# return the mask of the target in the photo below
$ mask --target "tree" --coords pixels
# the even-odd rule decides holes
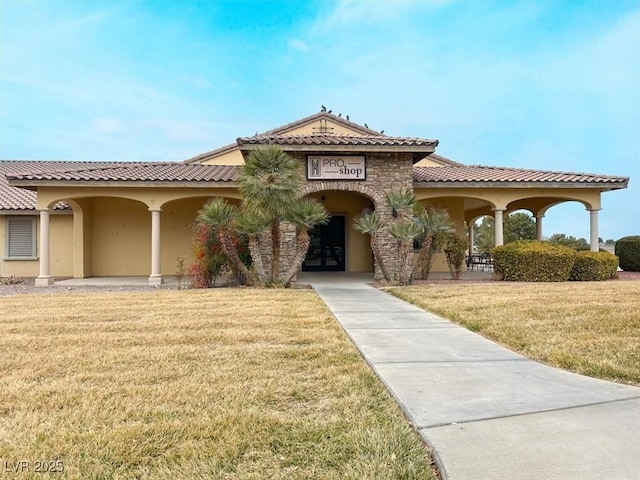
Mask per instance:
[[[238,182],[243,199],[241,208],[231,205],[222,199],[215,199],[207,203],[199,213],[195,222],[215,226],[224,252],[247,280],[256,285],[287,286],[300,267],[309,247],[308,230],[316,224],[326,222],[328,215],[323,206],[315,200],[297,197],[302,181],[298,162],[277,147],[271,146],[252,151],[241,170]],[[281,273],[280,263],[281,227],[286,221],[295,225],[298,234],[295,253],[292,262],[286,266],[285,272]],[[247,235],[254,269],[250,270],[243,263],[234,247],[239,235]],[[263,240],[267,229],[270,233],[271,245],[271,255],[263,255]]]
[[[329,216],[323,205],[310,198],[303,198],[293,204],[290,210],[287,214],[287,220],[295,226],[297,234],[296,249],[296,253],[288,271],[284,274],[284,280],[285,286],[289,284],[299,269],[303,262],[309,249],[310,239],[307,231],[317,225],[326,224]]]
[[[413,278],[420,279],[426,279],[431,268],[433,255],[440,247],[441,242],[445,236],[453,231],[453,226],[450,218],[448,214],[445,210],[429,207],[425,208],[422,204],[417,204],[415,211],[414,220],[420,231],[418,238],[421,242],[420,248],[413,271]]]
[[[568,236],[564,234],[555,233],[547,240],[551,243],[567,246],[572,248],[576,250],[587,250],[591,247],[585,238],[577,238],[573,236]]]
[[[397,280],[400,285],[409,285],[412,276],[411,273],[410,263],[414,238],[421,233],[421,229],[415,222],[410,219],[405,219],[401,221],[393,224],[390,228],[390,233],[398,241],[398,264],[397,266],[398,276]]]
[[[486,215],[482,219],[479,225],[476,225],[474,232],[474,245],[478,252],[489,252],[495,245],[495,238],[494,219],[492,216]]]
[[[359,232],[370,235],[370,244],[375,261],[385,281],[390,283],[391,279],[384,260],[378,240],[378,235],[386,226],[386,222],[379,216],[377,212],[366,212],[354,219],[354,226]]]
[[[302,181],[301,173],[297,161],[275,146],[270,146],[252,151],[246,159],[246,163],[242,166],[238,180],[239,189],[243,197],[243,205],[246,211],[264,217],[270,226],[271,238],[271,260],[270,283],[274,284],[278,283],[280,268],[281,223],[298,199],[297,193]]]
[[[504,225],[504,240],[505,244],[511,243],[520,240],[531,240],[536,239],[536,228],[535,221],[530,214],[522,212],[516,212],[508,215],[505,220]]]
[[[503,227],[503,233],[504,243],[507,244],[520,240],[532,240],[536,238],[536,228],[535,221],[530,214],[522,212],[516,212],[510,214],[505,217]],[[480,224],[474,229],[474,244],[479,252],[489,252],[495,245],[495,229],[494,218],[490,216],[484,216]]]
[[[239,214],[239,208],[230,204],[221,198],[217,197],[207,202],[199,212],[195,221],[196,225],[204,226],[217,233],[217,237],[224,253],[236,269],[251,283],[255,283],[257,279],[239,257],[237,249],[237,233],[235,222]]]
[[[396,239],[397,254],[396,267],[396,282],[401,285],[406,285],[410,283],[412,274],[411,267],[411,256],[414,238],[420,234],[420,229],[413,220],[413,208],[415,204],[415,197],[411,189],[401,187],[399,188],[394,188],[386,192],[386,203],[392,212],[392,217],[389,232],[392,237]]]

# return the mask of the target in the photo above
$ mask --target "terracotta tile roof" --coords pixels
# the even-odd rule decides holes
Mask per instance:
[[[451,183],[480,183],[484,184],[499,183],[513,183],[572,184],[602,186],[606,185],[612,188],[626,188],[629,178],[583,173],[560,172],[513,168],[473,165],[471,166],[414,167],[414,182],[420,182],[446,184]]]
[[[188,165],[180,163],[165,163],[97,162],[38,161],[0,161],[0,210],[34,210],[36,206],[36,191],[8,185],[8,179],[26,183],[31,180],[36,181],[102,181],[115,182],[120,181],[133,182],[229,182],[235,179],[237,167],[231,166]],[[60,202],[53,208],[60,210],[70,208],[65,202]]]
[[[434,147],[438,145],[438,140],[404,137],[393,137],[379,134],[375,135],[364,135],[318,134],[304,134],[300,135],[260,135],[249,137],[241,137],[237,139],[238,145],[266,145],[271,144],[285,146],[289,145],[312,146],[364,146],[387,147]]]
[[[236,179],[237,166],[221,166],[175,163],[130,163],[121,165],[86,167],[76,168],[65,170],[41,171],[34,171],[17,174],[11,174],[6,177],[10,180],[36,180],[81,181],[138,182],[230,182]]]
[[[45,171],[66,170],[76,168],[83,168],[88,166],[105,165],[104,161],[100,163],[94,162],[50,161],[8,161],[0,161],[0,210],[31,210],[36,208],[36,192],[20,188],[9,186],[5,175],[9,174],[13,175],[31,171]],[[64,209],[69,208],[67,204],[63,202],[59,202],[53,209]]]

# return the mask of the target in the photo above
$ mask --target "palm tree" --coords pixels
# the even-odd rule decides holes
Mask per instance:
[[[235,223],[236,228],[239,232],[247,235],[249,242],[249,248],[253,265],[255,268],[260,285],[264,285],[268,280],[266,271],[264,264],[260,239],[262,232],[268,227],[268,222],[260,213],[247,209],[243,209],[237,217]]]
[[[412,219],[407,219],[393,224],[390,228],[390,233],[398,242],[398,284],[405,285],[409,284],[411,280],[410,263],[414,238],[420,234],[422,230]]]
[[[391,282],[389,274],[383,259],[377,236],[378,234],[386,225],[385,221],[375,212],[369,212],[367,213],[363,213],[361,216],[354,219],[354,227],[362,233],[369,234],[370,236],[370,244],[376,263],[380,270],[386,282]]]
[[[451,219],[445,210],[432,207],[425,208],[422,204],[417,204],[414,213],[414,220],[421,231],[422,243],[413,271],[413,278],[427,279],[431,265],[434,246],[440,243],[439,240],[448,234],[454,231]]]
[[[222,198],[217,197],[208,201],[198,213],[196,220],[196,224],[205,225],[218,232],[217,235],[224,253],[232,263],[245,277],[251,283],[255,283],[256,278],[239,257],[235,243],[234,224],[239,212],[238,208],[230,204]]]
[[[252,151],[247,158],[238,178],[239,189],[244,199],[244,205],[249,209],[260,213],[268,222],[270,226],[272,246],[271,271],[270,282],[276,284],[279,276],[281,235],[280,224],[297,199],[297,191],[302,181],[301,171],[297,161],[275,146],[270,146]]]
[[[388,207],[392,209],[392,216],[399,221],[410,216],[412,208],[415,203],[415,197],[412,190],[402,187],[400,188],[394,188],[386,192],[386,203]]]
[[[287,220],[293,224],[296,228],[297,233],[296,252],[293,260],[284,276],[284,284],[288,285],[299,269],[309,249],[310,239],[308,231],[315,226],[327,223],[329,215],[323,205],[314,199],[310,198],[303,198],[294,204],[287,215]]]
[[[400,285],[408,284],[411,278],[410,263],[412,259],[409,254],[412,246],[414,237],[419,233],[411,224],[413,224],[411,218],[413,207],[415,204],[415,197],[412,190],[404,187],[394,188],[386,192],[386,204],[392,211],[393,220],[390,229],[390,233],[397,241],[396,246],[397,250],[396,263],[397,280]]]

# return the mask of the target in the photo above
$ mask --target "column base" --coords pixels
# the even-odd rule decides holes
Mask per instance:
[[[55,279],[51,276],[46,276],[48,277],[36,277],[35,282],[35,286],[37,287],[41,287],[50,286],[54,284]]]
[[[150,275],[148,279],[148,285],[151,286],[158,286],[162,285],[163,281],[163,276],[161,275]]]

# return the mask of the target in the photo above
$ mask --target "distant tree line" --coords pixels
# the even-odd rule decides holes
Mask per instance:
[[[506,216],[504,220],[503,234],[504,244],[508,244],[519,240],[536,239],[536,230],[535,221],[531,214],[523,212],[515,212]],[[476,224],[474,231],[474,243],[475,247],[478,252],[489,252],[495,245],[495,231],[494,218],[488,215],[483,217],[479,224]],[[590,248],[589,242],[584,238],[578,238],[561,233],[556,233],[547,238],[549,242],[566,246],[579,250],[586,250]],[[613,245],[616,243],[612,238],[605,241],[600,237],[599,242],[608,245]]]

